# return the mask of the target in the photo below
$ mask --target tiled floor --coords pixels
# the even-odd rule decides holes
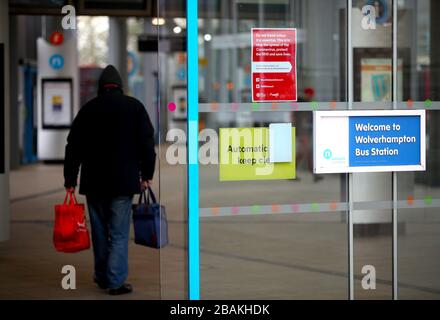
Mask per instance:
[[[55,165],[38,165],[26,167],[11,173],[11,204],[12,216],[10,241],[0,244],[0,299],[14,299],[18,298],[31,299],[105,299],[112,298],[99,289],[92,283],[92,250],[71,254],[58,253],[54,250],[52,242],[53,210],[54,204],[62,202],[64,198],[64,192],[61,173],[63,167]],[[156,299],[160,298],[159,275],[159,256],[158,251],[134,245],[131,241],[130,248],[130,274],[129,281],[135,286],[135,293],[121,298],[140,299]],[[62,276],[61,270],[64,265],[73,265],[76,270],[77,290],[62,290],[61,285]],[[84,202],[84,197],[79,197],[80,202]]]

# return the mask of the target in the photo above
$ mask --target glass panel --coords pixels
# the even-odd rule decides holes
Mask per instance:
[[[440,76],[440,70],[434,66],[438,63],[439,46],[436,41],[440,35],[440,28],[434,22],[439,9],[437,1],[425,0],[418,1],[414,0],[398,1],[399,10],[398,19],[398,41],[399,59],[403,60],[403,69],[398,74],[398,99],[400,108],[439,108],[437,103],[440,99],[438,80]]]
[[[145,40],[146,47],[152,47],[158,39],[159,68],[158,72],[159,94],[159,122],[161,127],[159,148],[161,175],[160,179],[161,187],[160,199],[161,205],[165,206],[168,222],[169,245],[161,249],[160,253],[161,269],[161,299],[187,299],[187,185],[186,146],[187,107],[186,98],[187,93],[186,46],[186,1],[166,0],[159,0],[158,5],[158,27],[150,32],[150,36],[146,35]],[[153,55],[151,59],[158,58]]]
[[[237,299],[245,297],[247,299],[347,299],[347,226],[345,220],[345,212],[331,212],[296,214],[282,214],[242,217],[238,216],[208,217],[201,219],[201,293],[202,299]]]
[[[352,185],[354,206],[353,220],[354,240],[354,275],[355,279],[354,294],[355,299],[391,299],[392,293],[392,173],[353,173],[353,187]],[[392,1],[370,1],[376,11],[376,25],[374,30],[370,30],[363,25],[364,15],[362,11],[367,1],[353,0],[352,17],[353,76],[354,109],[392,109],[392,103],[392,13]],[[362,286],[362,280],[366,274],[365,271],[368,266],[373,266],[376,273],[376,288],[369,291],[367,286]]]
[[[354,0],[352,11],[352,26],[353,66],[353,75],[354,109],[391,109],[392,93],[392,0],[380,1],[374,1]],[[369,4],[375,8],[376,18],[376,24],[373,30],[365,27],[365,17],[363,14],[364,7]],[[381,103],[380,108],[376,103]]]
[[[218,164],[200,165],[200,223],[201,299],[269,298],[274,299],[311,298],[318,299],[346,299],[348,290],[347,237],[347,176],[338,174],[321,176],[313,175],[312,111],[318,109],[347,109],[344,76],[346,62],[344,57],[345,37],[342,26],[346,24],[346,1],[303,0],[251,0],[219,1],[199,1],[199,56],[199,95],[200,127],[212,129],[218,134],[220,128],[268,127],[270,123],[291,123],[296,129],[296,141],[297,179],[264,181],[220,181]],[[251,103],[251,28],[297,28],[298,41],[297,60],[299,103]]]
[[[439,142],[439,132],[440,114],[439,110],[440,92],[439,84],[440,71],[438,67],[440,46],[438,42],[440,34],[440,25],[436,23],[440,5],[439,1],[423,0],[399,1],[399,18],[398,22],[399,38],[398,46],[400,54],[406,53],[408,62],[404,67],[403,72],[398,74],[398,82],[408,84],[397,88],[401,91],[398,105],[400,109],[426,109],[426,152],[427,168],[426,172],[402,173],[398,174],[398,218],[399,226],[398,249],[398,267],[399,299],[440,299],[439,269],[440,261],[440,255],[437,249],[440,244],[440,235],[438,206],[440,202],[440,194],[439,183],[440,179]]]

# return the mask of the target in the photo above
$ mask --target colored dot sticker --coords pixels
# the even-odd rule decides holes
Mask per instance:
[[[231,110],[233,111],[237,111],[239,108],[239,104],[237,103],[232,103],[231,106]]]
[[[332,101],[330,104],[331,109],[336,109],[337,105],[337,102],[336,101]]]
[[[332,211],[335,211],[337,208],[337,202],[335,201],[333,201],[330,203],[330,207]]]
[[[318,103],[316,101],[312,101],[311,103],[311,107],[314,111],[315,110],[318,108]]]
[[[414,101],[410,99],[407,101],[407,104],[408,108],[412,108],[414,105]]]
[[[168,109],[170,112],[174,112],[176,109],[176,104],[174,102],[170,102],[168,105]]]
[[[424,199],[425,204],[430,205],[432,204],[432,196],[426,196]]]
[[[424,102],[425,107],[431,107],[432,105],[432,100],[428,99]]]
[[[254,111],[255,111],[259,110],[259,106],[258,103],[254,103],[256,102],[252,103],[252,107]]]
[[[299,205],[298,204],[294,204],[290,207],[292,207],[292,211],[294,212],[298,212],[299,210]]]
[[[319,205],[316,203],[312,203],[311,205],[311,209],[314,211],[318,211],[319,209]]]
[[[214,207],[210,209],[212,210],[211,211],[212,215],[214,215],[214,216],[219,214],[220,209],[218,207]]]
[[[211,109],[215,111],[216,110],[218,109],[218,103],[217,102],[213,102],[211,105]]]
[[[413,205],[414,203],[414,197],[412,196],[408,196],[407,199],[407,204],[409,205]]]
[[[278,109],[278,107],[277,103],[273,102],[275,103],[272,103],[271,108],[274,110]]]
[[[237,207],[233,207],[232,210],[232,214],[234,215],[238,215],[239,211],[239,208]]]
[[[252,213],[259,213],[260,209],[260,206],[258,205],[253,205],[252,208]]]
[[[298,103],[294,102],[291,104],[291,108],[294,110],[298,110]]]
[[[275,213],[279,212],[280,208],[279,205],[272,205],[271,209],[273,213]]]

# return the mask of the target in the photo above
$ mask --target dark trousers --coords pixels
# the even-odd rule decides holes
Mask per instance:
[[[94,255],[94,274],[95,280],[99,283],[104,284],[111,289],[120,287],[125,281],[128,275],[128,246],[132,201],[132,197],[100,198],[87,196],[87,202],[89,211],[92,233],[92,239]]]

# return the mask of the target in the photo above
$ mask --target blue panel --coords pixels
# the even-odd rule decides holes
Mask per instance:
[[[192,301],[200,299],[199,251],[199,184],[198,155],[198,0],[187,0],[187,47],[188,93],[188,190],[188,205],[189,263],[189,297]]]
[[[36,76],[37,71],[35,67],[31,66],[23,66],[24,78],[25,107],[24,132],[24,145],[23,156],[22,160],[23,164],[28,164],[37,162],[37,151],[34,144],[34,111],[35,107],[34,102],[34,95],[33,91],[34,85],[34,79]]]
[[[362,117],[354,116],[349,118],[349,131],[350,135],[349,148],[349,167],[378,166],[421,165],[420,142],[420,116],[372,116]]]

